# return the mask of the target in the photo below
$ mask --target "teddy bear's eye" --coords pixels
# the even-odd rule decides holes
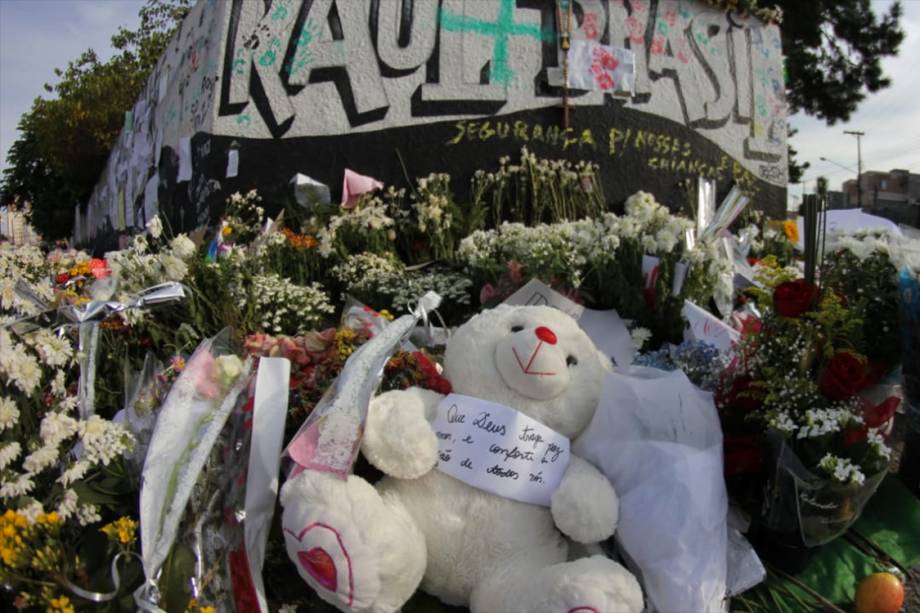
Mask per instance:
[[[578,359],[574,356],[571,355],[567,356],[566,361],[567,366],[574,366],[578,364]]]
[[[523,326],[520,325],[516,325],[511,327],[511,332],[514,333],[519,332],[523,330]]]

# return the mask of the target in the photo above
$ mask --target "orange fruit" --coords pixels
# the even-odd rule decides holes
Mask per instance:
[[[878,572],[865,577],[860,582],[857,587],[855,597],[856,613],[898,613],[904,601],[905,595],[904,585],[896,575],[888,572]]]

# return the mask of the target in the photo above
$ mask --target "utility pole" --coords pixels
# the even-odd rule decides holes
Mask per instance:
[[[865,133],[861,131],[846,131],[845,129],[844,134],[854,135],[857,139],[858,163],[857,183],[858,203],[859,208],[862,209],[862,185],[861,176],[862,172],[861,159],[861,138]]]

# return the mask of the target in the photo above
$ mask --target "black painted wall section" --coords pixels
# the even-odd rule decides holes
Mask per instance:
[[[192,138],[193,180],[177,184],[178,156],[168,147],[161,154],[159,200],[160,210],[175,230],[188,231],[217,222],[223,212],[225,198],[234,192],[258,189],[270,214],[278,208],[271,206],[290,195],[290,180],[298,171],[330,186],[334,203],[340,199],[343,170],[349,168],[401,188],[406,182],[399,158],[400,154],[411,178],[444,171],[452,175],[452,184],[462,203],[468,191],[470,178],[477,169],[495,170],[502,155],[516,160],[523,145],[540,157],[552,159],[590,160],[599,164],[605,196],[613,211],[621,211],[623,201],[635,191],[646,190],[676,211],[687,198],[679,182],[702,175],[716,178],[720,200],[737,181],[753,195],[754,206],[777,218],[786,215],[786,190],[763,181],[747,171],[713,143],[680,124],[617,105],[574,109],[572,129],[562,130],[562,109],[549,108],[484,119],[454,121],[347,135],[277,139],[244,139],[199,133]],[[225,179],[228,151],[238,147],[240,160],[238,177]]]

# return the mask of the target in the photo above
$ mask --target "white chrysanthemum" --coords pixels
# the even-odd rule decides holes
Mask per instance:
[[[78,430],[78,423],[76,419],[60,412],[52,412],[45,415],[41,423],[40,430],[40,435],[44,444],[55,448],[59,446],[61,442],[76,434]]]
[[[21,446],[19,442],[14,441],[4,444],[0,449],[0,470],[5,468],[18,458],[21,452]]]
[[[34,487],[34,482],[30,473],[24,473],[19,475],[14,479],[4,483],[0,487],[0,499],[6,500],[19,497],[30,493]]]
[[[167,281],[182,281],[188,273],[188,265],[181,259],[174,255],[167,254],[161,257],[161,263],[163,267],[164,276]]]
[[[68,488],[64,493],[64,494],[56,509],[57,513],[65,520],[71,517],[76,513],[78,505],[78,494],[72,489]]]
[[[64,397],[66,394],[66,374],[64,370],[57,370],[51,382],[51,391],[54,396],[60,398]]]
[[[84,477],[91,467],[90,463],[82,459],[75,462],[66,470],[65,470],[57,480],[59,482],[66,487],[70,486],[73,483],[80,480]]]
[[[74,353],[73,348],[69,341],[65,338],[51,333],[50,330],[43,329],[31,335],[29,341],[42,359],[45,365],[53,367],[62,367],[67,365],[70,361]]]
[[[20,413],[16,403],[14,400],[7,397],[0,397],[0,431],[13,427],[18,423]]]
[[[15,358],[8,371],[8,375],[15,385],[25,394],[30,397],[38,386],[41,380],[42,371],[37,361],[32,355],[24,353]]]
[[[152,238],[156,239],[161,236],[163,231],[163,227],[162,222],[158,214],[147,223],[146,227]]]
[[[23,468],[29,472],[35,474],[39,473],[53,465],[57,461],[59,453],[58,448],[52,446],[44,445],[30,454],[24,459]]]
[[[189,237],[184,234],[180,234],[172,240],[170,245],[172,251],[175,255],[183,260],[187,260],[194,256],[197,250],[197,249],[194,243]]]

